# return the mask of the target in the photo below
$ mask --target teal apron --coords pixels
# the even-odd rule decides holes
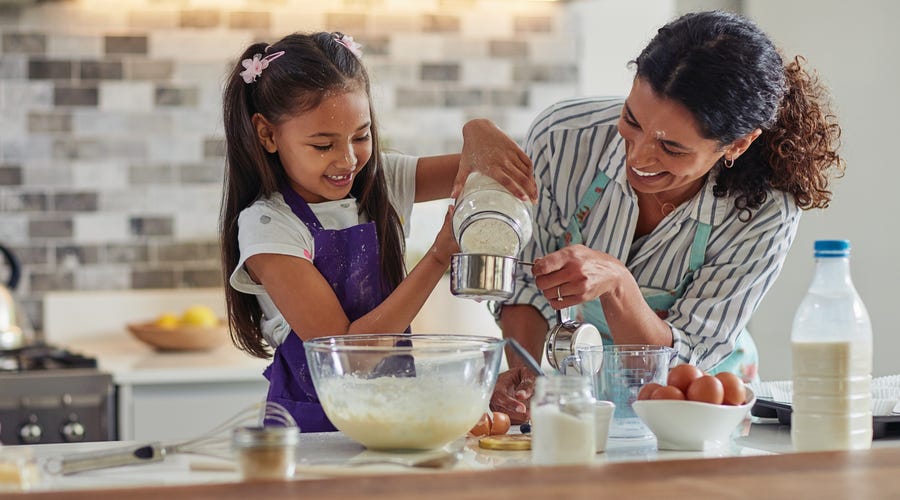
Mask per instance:
[[[692,245],[688,271],[674,290],[666,290],[647,287],[641,287],[642,294],[646,302],[660,318],[665,319],[676,300],[682,297],[687,286],[692,282],[694,273],[704,264],[706,247],[711,231],[711,224],[699,223]],[[756,347],[749,333],[745,328],[739,335],[733,352],[707,373],[733,372],[747,382],[758,380],[757,371],[758,355]],[[581,231],[581,227],[605,189],[610,179],[601,171],[596,176],[579,204],[579,208],[570,222],[566,231],[557,243],[561,247],[573,244],[582,244],[584,240]],[[605,345],[614,343],[598,297],[580,305],[579,320],[590,322],[599,329]]]

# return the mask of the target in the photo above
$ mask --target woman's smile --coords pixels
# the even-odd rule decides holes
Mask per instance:
[[[631,169],[637,176],[646,178],[653,177],[660,175],[666,173],[661,171],[659,172],[646,172],[636,169],[632,167]]]

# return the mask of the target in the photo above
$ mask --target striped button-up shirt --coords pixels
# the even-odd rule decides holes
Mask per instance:
[[[534,222],[534,239],[523,251],[522,260],[532,260],[558,249],[559,243],[597,171],[602,171],[611,179],[599,200],[581,224],[585,246],[608,254],[624,262],[640,287],[673,290],[688,272],[690,252],[697,226],[702,222],[713,226],[705,254],[705,262],[683,294],[674,304],[665,320],[670,326],[680,362],[691,361],[704,370],[714,367],[732,352],[737,338],[779,273],[797,230],[801,211],[789,194],[773,190],[748,222],[741,222],[732,197],[717,198],[713,194],[713,171],[702,189],[690,200],[680,205],[648,235],[636,240],[634,235],[638,217],[638,198],[626,179],[625,144],[617,130],[617,123],[624,101],[620,98],[585,98],[559,102],[540,114],[530,129],[524,149],[533,161],[539,193]],[[551,325],[556,323],[555,312],[535,285],[532,275],[523,271],[518,278],[516,294],[505,303],[531,304],[541,312]]]

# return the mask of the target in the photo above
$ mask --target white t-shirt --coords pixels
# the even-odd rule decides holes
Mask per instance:
[[[244,267],[245,260],[254,255],[267,253],[296,256],[313,262],[315,249],[314,240],[308,228],[293,212],[280,193],[275,193],[267,199],[258,200],[241,212],[238,219],[238,240],[240,251],[240,259],[229,280],[231,286],[240,292],[256,295],[263,313],[261,328],[267,343],[274,348],[281,344],[292,329],[277,308],[263,286],[253,281]],[[416,157],[394,154],[382,154],[382,162],[390,201],[401,219],[404,235],[408,236],[410,218],[415,196]],[[344,229],[369,221],[364,214],[359,214],[357,201],[352,197],[339,200],[308,204],[325,229]]]

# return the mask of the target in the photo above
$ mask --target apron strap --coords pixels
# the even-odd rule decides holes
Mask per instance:
[[[571,244],[582,244],[584,241],[581,229],[582,224],[587,218],[611,179],[602,171],[598,171],[596,175],[579,204],[578,209],[569,222],[567,229],[562,238],[558,242],[558,250]]]
[[[316,232],[323,230],[323,226],[313,212],[305,200],[287,184],[282,184],[279,189],[285,201],[291,209],[294,214],[303,222],[307,225],[314,238]]]
[[[699,223],[695,233],[690,255],[689,268],[692,273],[699,269],[705,263],[705,252],[712,227],[709,223]]]

